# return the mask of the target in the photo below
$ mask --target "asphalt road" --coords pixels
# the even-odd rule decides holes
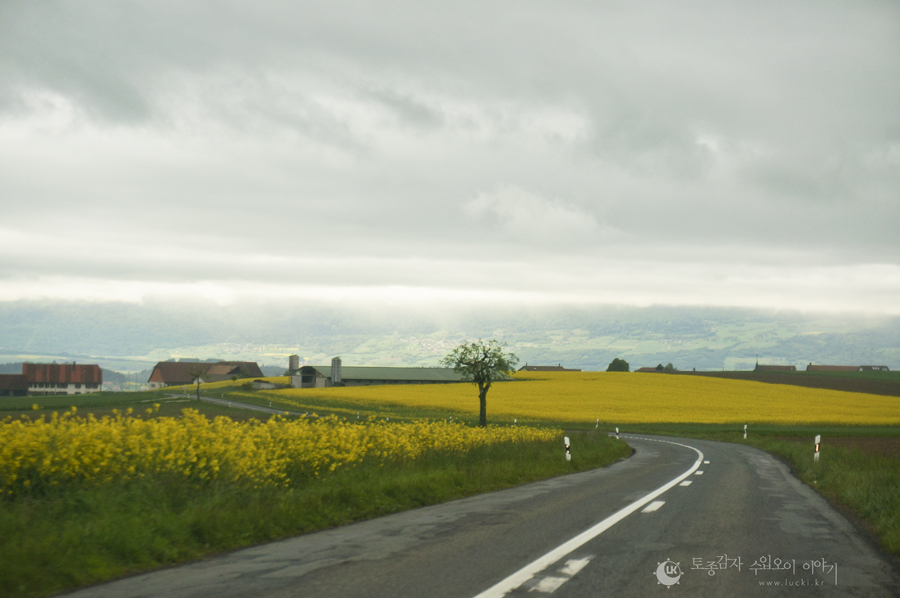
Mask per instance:
[[[124,579],[70,594],[79,598],[172,597],[330,597],[493,598],[552,594],[557,598],[607,596],[857,596],[870,598],[900,596],[900,577],[887,561],[880,557],[849,523],[813,491],[795,479],[783,464],[761,451],[743,446],[705,441],[628,436],[636,454],[609,467],[416,510],[244,550],[200,562]],[[577,436],[571,448],[577,459]]]

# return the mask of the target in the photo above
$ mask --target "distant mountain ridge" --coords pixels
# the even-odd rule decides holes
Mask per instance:
[[[680,370],[751,370],[756,359],[775,364],[884,364],[900,370],[900,318],[766,312],[743,309],[683,307],[547,306],[506,306],[490,305],[444,308],[350,304],[303,301],[234,304],[146,302],[142,304],[45,301],[0,302],[0,359],[12,362],[44,355],[41,361],[76,360],[120,371],[149,370],[160,360],[189,357],[200,359],[252,360],[270,367],[270,372],[283,373],[289,353],[299,354],[303,363],[326,364],[339,354],[348,365],[434,366],[453,346],[466,339],[495,338],[506,342],[525,364],[556,364],[588,370],[602,370],[615,357],[625,358],[633,368],[671,362]]]

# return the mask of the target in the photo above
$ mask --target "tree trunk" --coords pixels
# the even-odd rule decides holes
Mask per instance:
[[[479,425],[482,427],[487,427],[486,410],[486,397],[489,387],[479,383],[480,416],[480,421]]]

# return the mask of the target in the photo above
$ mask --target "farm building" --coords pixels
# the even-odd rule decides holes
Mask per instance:
[[[151,389],[173,386],[183,386],[196,383],[199,372],[200,382],[211,382],[228,380],[233,376],[240,378],[255,377],[263,377],[263,373],[256,362],[222,361],[215,363],[181,362],[167,362],[157,362],[148,380],[148,384]]]
[[[814,365],[810,363],[807,367],[807,371],[820,372],[849,372],[872,371],[890,371],[888,366],[874,366],[870,365],[850,366],[828,365]]]
[[[331,366],[303,366],[291,373],[291,388],[322,388],[336,386],[363,386],[368,385],[456,383],[464,381],[462,375],[449,368],[405,367],[343,366],[339,358],[333,358]]]
[[[641,367],[633,371],[637,372],[650,373],[657,373],[665,371],[660,367]]]
[[[859,371],[859,366],[822,365],[815,365],[810,363],[807,367],[805,371],[814,372],[854,372]]]
[[[2,374],[0,377],[0,397],[21,396],[27,396],[29,387],[28,378],[23,374]]]
[[[274,383],[270,381],[262,379],[255,379],[251,384],[253,390],[269,390],[286,388],[288,386],[285,384]]]
[[[580,369],[573,369],[563,368],[560,363],[556,366],[546,366],[530,365],[526,364],[517,371],[540,372],[578,372],[583,371]]]
[[[102,384],[102,371],[98,364],[46,364],[22,363],[23,375],[27,378],[29,395],[70,395],[99,392]]]
[[[796,366],[792,365],[763,365],[757,363],[753,371],[758,372],[796,372]]]

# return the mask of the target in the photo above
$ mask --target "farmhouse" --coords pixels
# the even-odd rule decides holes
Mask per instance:
[[[199,372],[200,382],[209,382],[229,380],[233,375],[239,378],[254,377],[263,377],[263,373],[256,362],[222,361],[215,363],[183,362],[166,362],[157,362],[148,380],[148,384],[151,389],[155,389],[170,386],[183,386],[196,383]]]
[[[395,384],[417,384],[456,383],[464,381],[462,375],[449,368],[411,367],[389,367],[343,366],[340,357],[332,359],[332,366],[302,366],[291,373],[291,388],[322,388],[336,386],[357,386]]]
[[[216,382],[228,380],[235,376],[238,378],[244,377],[242,370],[242,366],[230,363],[218,363],[210,366],[202,377],[203,382]]]
[[[72,364],[45,364],[23,363],[23,375],[27,378],[29,395],[70,395],[99,392],[102,384],[102,372],[100,366],[95,364],[80,365],[73,362]]]
[[[548,366],[530,365],[526,364],[517,371],[540,372],[578,372],[583,371],[580,369],[573,369],[563,368],[560,363],[556,366]]]
[[[27,396],[29,387],[28,378],[23,374],[2,374],[0,377],[0,397],[21,396]]]

